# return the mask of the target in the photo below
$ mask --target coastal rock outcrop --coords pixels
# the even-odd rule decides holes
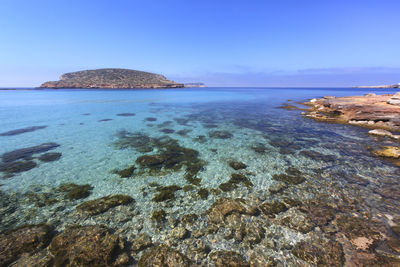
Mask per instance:
[[[183,84],[172,81],[161,75],[152,73],[128,69],[110,68],[103,69],[87,70],[68,73],[61,75],[59,81],[49,81],[42,84],[39,88],[120,88],[124,89],[135,88],[184,88]]]
[[[313,99],[304,104],[311,107],[308,111],[304,113],[305,116],[316,120],[337,123],[343,123],[363,126],[375,129],[379,128],[394,131],[400,131],[400,106],[396,103],[400,103],[399,94],[374,95],[368,94],[364,96],[359,96],[337,97],[333,98],[329,97],[325,97],[320,99]]]

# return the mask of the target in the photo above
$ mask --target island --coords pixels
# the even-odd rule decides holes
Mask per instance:
[[[39,88],[51,88],[55,89],[60,88],[103,88],[107,89],[111,88],[116,89],[151,88],[185,88],[184,84],[175,82],[168,79],[162,75],[153,73],[140,71],[136,70],[116,68],[106,68],[102,69],[86,70],[63,74],[58,81],[49,81],[42,84]]]

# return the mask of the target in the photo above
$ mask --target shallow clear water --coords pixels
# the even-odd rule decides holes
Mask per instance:
[[[369,136],[366,129],[350,126],[314,122],[301,116],[301,111],[292,111],[276,108],[289,99],[294,103],[328,95],[342,96],[349,95],[361,95],[370,91],[357,89],[302,89],[238,88],[196,88],[171,90],[68,90],[0,91],[0,133],[32,126],[48,126],[45,128],[12,136],[0,136],[0,155],[13,150],[35,146],[52,141],[60,145],[49,152],[61,152],[61,158],[51,162],[41,162],[37,158],[41,153],[33,154],[33,160],[38,165],[34,168],[8,176],[4,172],[0,189],[4,192],[22,197],[29,193],[51,193],[62,183],[90,184],[93,189],[89,197],[68,203],[64,202],[38,208],[34,202],[26,201],[19,204],[20,211],[2,214],[13,219],[2,219],[1,230],[9,229],[21,224],[46,222],[53,223],[61,231],[68,225],[76,222],[76,218],[69,215],[79,203],[104,196],[115,194],[124,194],[135,198],[135,204],[129,219],[108,219],[108,225],[115,230],[121,228],[128,239],[139,232],[150,233],[155,241],[163,238],[152,225],[150,221],[151,212],[161,207],[167,210],[168,218],[178,218],[185,214],[194,213],[200,214],[208,209],[215,200],[223,196],[234,197],[267,196],[270,185],[274,183],[272,176],[283,172],[289,167],[295,167],[303,172],[306,177],[314,177],[315,170],[319,169],[330,179],[340,181],[346,175],[355,174],[375,184],[382,176],[388,179],[393,175],[397,175],[397,169],[389,163],[371,156],[366,147],[375,141]],[[245,174],[254,186],[250,188],[242,186],[231,191],[218,194],[211,194],[204,201],[191,191],[187,192],[180,190],[175,193],[176,200],[163,203],[153,202],[152,198],[156,194],[149,184],[186,186],[185,168],[162,173],[136,172],[130,178],[122,178],[114,171],[124,169],[134,164],[137,158],[143,155],[157,153],[157,148],[150,152],[141,152],[131,147],[121,149],[114,144],[121,138],[122,129],[130,133],[139,133],[152,138],[159,138],[166,135],[178,141],[181,147],[197,150],[205,166],[196,174],[201,180],[201,187],[210,190],[229,180],[230,175],[237,172],[227,164],[232,160],[245,163],[248,167],[238,172]],[[332,157],[328,160],[319,160],[300,153],[303,151],[315,151]],[[212,131],[228,131],[233,137],[223,139],[210,137]],[[78,221],[83,224],[93,224],[97,220],[92,218]],[[371,199],[370,210],[381,209]],[[116,116],[121,113],[135,113],[131,116]],[[185,135],[178,135],[179,130],[188,130]],[[220,248],[230,247],[221,241]],[[292,194],[302,195],[300,190]],[[142,225],[139,229],[131,225]],[[295,240],[302,237],[290,236]],[[386,90],[378,93],[394,92]],[[157,120],[145,120],[149,117]]]

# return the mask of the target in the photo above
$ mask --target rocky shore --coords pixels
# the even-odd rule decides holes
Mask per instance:
[[[87,70],[62,74],[59,81],[49,81],[42,84],[40,88],[101,88],[125,89],[138,88],[184,88],[183,84],[172,81],[161,75],[147,72],[127,69],[108,68],[108,69]]]
[[[392,133],[400,131],[400,91],[395,94],[391,94],[377,95],[373,93],[366,94],[363,96],[358,96],[340,97],[328,96],[318,99],[313,99],[303,104],[310,107],[309,109],[304,109],[303,115],[314,120],[332,123],[340,123],[360,126],[370,128],[369,134],[381,138],[388,138],[396,141],[400,140],[400,135]],[[392,142],[388,145],[388,141],[382,140],[377,140],[378,142],[386,144],[379,147],[370,149],[372,154],[389,160],[397,166],[400,166],[400,150],[397,144]]]
[[[387,94],[383,95],[369,94],[362,96],[336,97],[332,96],[326,96],[320,99],[312,99],[304,104],[310,107],[310,109],[304,113],[304,116],[320,121],[336,123],[343,123],[368,127],[374,129],[384,129],[390,131],[400,131],[400,93],[393,94]]]

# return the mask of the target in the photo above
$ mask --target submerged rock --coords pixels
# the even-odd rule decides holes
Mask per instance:
[[[117,235],[111,234],[107,228],[103,226],[98,226],[82,226],[72,227],[54,238],[50,244],[49,249],[54,256],[55,260],[55,266],[121,266],[127,262],[121,261],[118,258],[124,248],[124,243]]]
[[[233,137],[233,134],[229,133],[231,132],[225,131],[213,131],[209,133],[209,137],[219,139],[228,139]]]
[[[0,163],[0,172],[4,172],[10,174],[23,172],[28,171],[36,167],[37,165],[37,163],[33,161],[29,160],[22,160],[18,161],[4,163]]]
[[[204,200],[206,200],[207,199],[209,195],[209,191],[208,190],[204,188],[200,188],[197,193],[198,193],[199,196]]]
[[[229,192],[235,189],[237,189],[237,184],[228,182],[224,182],[226,183],[222,183],[219,185],[219,189],[220,189],[224,192]]]
[[[75,200],[85,198],[89,196],[93,187],[88,184],[80,185],[79,185],[72,183],[69,183],[65,184],[61,184],[58,189],[59,191],[64,192],[66,193],[66,197],[70,199]]]
[[[278,182],[274,184],[269,187],[268,189],[271,194],[275,194],[280,193],[285,190],[288,186],[287,183],[283,182]]]
[[[210,253],[209,257],[214,263],[216,267],[224,267],[228,266],[235,267],[250,267],[250,266],[247,261],[245,261],[244,257],[238,253],[233,251],[216,251],[211,253]]]
[[[5,163],[7,163],[22,159],[28,160],[31,159],[34,154],[36,154],[46,152],[60,146],[56,143],[43,143],[43,144],[36,146],[29,147],[15,150],[8,152],[5,153],[1,155],[2,161]]]
[[[133,165],[129,167],[115,172],[122,178],[126,178],[131,177],[136,169],[137,168]]]
[[[159,131],[167,134],[171,134],[175,132],[175,130],[167,128],[163,129],[162,129]]]
[[[252,183],[245,175],[241,174],[234,173],[230,175],[232,176],[231,177],[229,181],[231,183],[237,184],[241,183],[247,187],[252,187],[253,185]]]
[[[256,251],[258,252],[254,252],[250,255],[250,259],[249,262],[251,267],[272,267],[279,266],[275,260],[271,257],[266,256],[261,253],[262,252]]]
[[[292,251],[295,256],[311,264],[318,266],[333,266],[342,267],[345,261],[343,249],[340,243],[336,241],[328,240],[315,240],[311,241],[303,241],[296,244]]]
[[[157,118],[152,117],[148,117],[144,119],[147,121],[152,121],[150,122],[157,121]]]
[[[38,159],[43,162],[50,162],[55,161],[61,158],[62,154],[58,152],[48,152],[50,153],[46,153],[39,156]]]
[[[135,200],[129,196],[125,195],[109,195],[111,196],[107,196],[100,198],[88,201],[81,204],[76,207],[76,210],[83,212],[90,215],[96,215],[104,212],[116,206],[123,205],[131,203],[131,202]]]
[[[163,164],[167,159],[165,155],[159,154],[155,154],[157,155],[147,155],[141,156],[137,158],[136,163],[140,165],[141,166],[149,168],[154,168],[156,167],[161,168]]]
[[[48,126],[32,126],[30,127],[29,127],[13,130],[1,133],[0,132],[0,136],[12,136],[21,134],[29,132],[32,132],[37,130],[46,128]]]
[[[118,116],[127,117],[134,116],[137,114],[133,113],[120,113],[116,115]]]
[[[46,249],[45,249],[33,254],[29,253],[25,253],[21,255],[21,256],[17,261],[13,262],[11,266],[14,267],[28,267],[26,266],[33,267],[53,267],[54,265],[54,259],[50,252]]]
[[[193,131],[190,129],[184,129],[177,131],[177,134],[181,136],[186,136],[189,132]]]
[[[252,145],[250,148],[255,152],[261,154],[263,154],[269,150],[265,145],[261,143],[259,143]]]
[[[336,157],[332,155],[327,155],[320,153],[316,151],[310,150],[304,150],[299,153],[299,155],[300,155],[310,158],[316,161],[321,161],[329,163],[333,163],[336,159]]]
[[[153,211],[151,218],[152,221],[160,223],[164,221],[165,221],[167,213],[163,210],[155,210],[157,211]]]
[[[213,204],[207,212],[208,218],[210,222],[215,223],[221,223],[224,221],[225,217],[233,213],[246,214],[247,210],[240,199],[235,199],[221,198],[214,202]]]
[[[149,249],[140,259],[138,263],[138,267],[151,267],[155,266],[170,267],[186,267],[190,266],[190,260],[184,255],[178,251],[169,247],[165,245],[161,245]]]
[[[161,202],[169,200],[174,200],[175,198],[175,192],[182,189],[182,188],[176,185],[172,185],[170,186],[160,187],[156,189],[159,193],[158,194],[154,196],[152,200],[155,202]]]
[[[194,184],[199,185],[200,181],[196,176],[206,163],[199,158],[199,152],[193,149],[180,146],[178,141],[167,136],[163,136],[158,138],[153,138],[140,133],[131,133],[124,131],[120,131],[118,134],[120,139],[114,143],[118,148],[135,148],[142,152],[150,152],[157,148],[158,152],[157,154],[144,155],[137,158],[136,163],[140,167],[139,172],[148,172],[153,175],[156,174],[164,174],[167,172],[173,172],[181,170],[185,165],[186,169],[185,179]]]
[[[229,166],[236,170],[244,169],[247,168],[247,165],[241,162],[235,161],[230,161],[229,164]]]
[[[220,189],[225,192],[229,192],[239,187],[237,186],[242,183],[244,186],[248,187],[248,188],[253,186],[253,184],[246,176],[242,174],[238,174],[234,173],[235,174],[232,174],[230,179],[228,182],[222,183],[219,186]]]
[[[274,218],[276,214],[287,211],[288,209],[287,205],[284,204],[286,203],[278,202],[269,202],[271,203],[266,202],[262,204],[261,204],[259,208],[264,214],[270,217]]]
[[[372,222],[363,218],[344,215],[342,215],[336,218],[335,223],[340,231],[346,236],[355,247],[365,250],[369,248],[376,240],[381,240],[382,236],[378,230],[373,226]]]
[[[289,214],[279,220],[279,224],[280,224],[298,232],[305,234],[311,231],[312,231],[315,226],[315,225],[307,215],[299,212],[295,213]]]
[[[150,236],[146,234],[141,233],[136,237],[132,243],[131,250],[134,254],[147,248],[153,245],[152,240]]]
[[[13,230],[4,232],[0,234],[0,266],[7,266],[14,261],[21,255],[24,253],[31,253],[39,250],[47,246],[51,239],[51,234],[52,228],[47,225],[44,224],[40,225],[29,225],[20,227]]]
[[[295,185],[303,183],[306,179],[303,177],[301,172],[295,168],[293,167],[289,167],[286,171],[286,173],[280,174],[274,174],[272,178],[277,181],[280,181]]]

